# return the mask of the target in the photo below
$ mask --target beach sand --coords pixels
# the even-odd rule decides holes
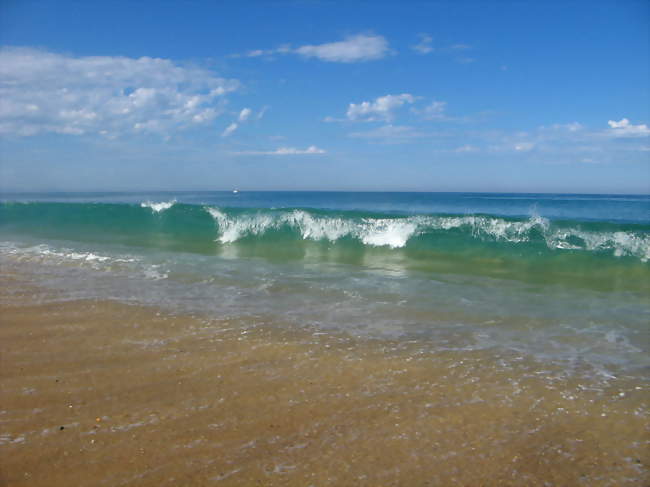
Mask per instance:
[[[432,352],[424,343],[367,339],[266,324],[262,318],[252,321],[226,321],[197,316],[173,315],[157,309],[106,301],[64,301],[13,273],[0,278],[0,338],[1,368],[0,443],[1,481],[10,486],[232,485],[361,486],[550,486],[649,485],[648,389],[638,378],[592,379],[523,357],[493,355],[488,351]]]

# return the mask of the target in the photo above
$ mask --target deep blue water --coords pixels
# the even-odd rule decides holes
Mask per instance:
[[[361,210],[377,212],[412,214],[442,213],[447,214],[485,214],[499,216],[526,216],[537,215],[549,218],[638,223],[650,223],[650,195],[537,194],[531,193],[428,193],[388,192],[238,192],[153,192],[39,193],[0,193],[0,201],[103,202],[128,203],[138,204],[143,201],[163,201],[176,200],[181,203],[227,207],[258,208],[291,208],[296,207],[341,210]]]

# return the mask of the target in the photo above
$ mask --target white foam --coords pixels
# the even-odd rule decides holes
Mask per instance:
[[[409,239],[415,234],[418,228],[418,223],[409,219],[404,220],[373,220],[367,221],[361,233],[361,239],[364,244],[376,246],[388,246],[392,248],[397,248],[404,247]]]
[[[353,223],[339,218],[329,218],[315,217],[305,211],[299,210],[295,210],[282,218],[283,221],[299,229],[303,238],[308,239],[317,240],[326,239],[333,242],[351,233],[353,228]]]
[[[404,247],[412,237],[434,230],[465,230],[477,239],[490,239],[513,243],[529,242],[535,238],[542,238],[548,248],[562,250],[612,251],[615,256],[635,256],[645,262],[650,260],[650,236],[624,232],[590,232],[575,228],[555,229],[546,218],[535,216],[523,221],[511,221],[496,217],[480,216],[417,216],[398,218],[376,218],[348,219],[315,215],[303,210],[296,210],[274,213],[259,213],[250,215],[230,216],[217,208],[205,207],[218,224],[218,241],[222,243],[232,243],[248,235],[261,235],[268,231],[287,226],[298,231],[304,240],[327,240],[334,242],[345,237],[354,238],[370,246]]]
[[[404,247],[408,239],[416,233],[418,226],[417,217],[405,219],[364,219],[360,222],[351,220],[344,220],[340,218],[315,217],[303,211],[295,211],[282,221],[297,226],[300,230],[303,238],[315,240],[326,239],[333,242],[347,236],[359,239],[366,245],[379,246],[388,246],[392,248]]]
[[[169,209],[176,203],[176,199],[166,202],[152,202],[150,201],[142,202],[140,206],[144,208],[149,208],[156,213],[159,213]]]
[[[262,234],[269,229],[278,226],[278,222],[273,219],[270,215],[246,215],[239,218],[233,218],[228,216],[216,208],[206,207],[206,209],[217,222],[219,226],[220,235],[217,240],[222,243],[232,243],[247,235],[253,234],[255,235]]]
[[[9,242],[2,242],[0,245],[0,252],[11,255],[18,260],[28,262],[33,261],[37,262],[46,261],[58,263],[72,263],[87,264],[95,268],[102,264],[110,266],[115,264],[122,265],[137,262],[137,259],[130,257],[116,257],[98,254],[91,252],[76,251],[66,248],[55,249],[43,244],[27,247],[21,247]]]
[[[415,234],[418,228],[420,219],[417,217],[401,219],[364,219],[360,221],[315,216],[301,210],[297,210],[275,214],[265,214],[245,215],[238,217],[230,217],[217,208],[205,207],[218,224],[219,230],[218,241],[222,243],[232,243],[247,235],[260,235],[271,229],[278,229],[285,225],[298,230],[303,239],[316,240],[326,239],[332,242],[348,236],[361,240],[365,244],[375,246],[388,246],[392,248],[403,247],[411,236]]]
[[[577,229],[567,229],[552,231],[546,238],[547,244],[550,248],[565,249],[582,249],[590,251],[602,251],[611,250],[615,256],[619,257],[626,256],[631,256],[639,258],[643,262],[647,262],[650,258],[650,236],[624,232],[594,232],[584,231]],[[582,246],[570,243],[567,239],[577,239],[583,243]]]
[[[474,237],[488,236],[499,240],[503,240],[515,243],[529,241],[530,237],[530,231],[534,228],[538,228],[541,232],[545,232],[549,226],[549,222],[544,218],[537,216],[532,217],[528,220],[522,221],[508,221],[500,218],[480,216],[466,216],[462,217],[434,217],[427,219],[431,228],[436,229],[450,230],[455,228],[468,227]]]

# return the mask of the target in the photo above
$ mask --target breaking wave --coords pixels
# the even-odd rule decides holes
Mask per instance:
[[[176,200],[172,200],[168,202],[155,202],[147,201],[140,204],[141,207],[145,208],[149,208],[156,213],[159,213],[169,209],[176,204]]]
[[[502,254],[519,255],[534,259],[536,255],[569,254],[635,258],[644,263],[650,261],[650,225],[637,223],[619,223],[600,221],[551,220],[537,215],[526,218],[505,217],[492,215],[455,215],[433,214],[404,215],[355,211],[340,211],[297,208],[271,209],[229,208],[183,204],[173,200],[160,202],[147,201],[137,204],[89,203],[0,203],[0,231],[4,233],[30,236],[38,241],[52,239],[156,248],[210,254],[219,246],[249,246],[255,242],[270,244],[299,246],[307,242],[320,242],[340,248],[353,247],[383,248],[388,250],[441,251],[450,256],[457,250],[470,249],[476,255],[494,250]]]
[[[393,248],[404,247],[409,239],[414,235],[418,228],[418,222],[414,221],[418,217],[402,219],[370,218],[363,218],[359,220],[347,220],[342,218],[322,217],[315,216],[303,210],[296,210],[273,215],[269,214],[261,214],[245,215],[233,218],[218,209],[207,207],[206,209],[218,224],[219,234],[218,241],[222,243],[231,243],[249,235],[262,235],[271,230],[277,230],[287,227],[298,230],[303,239],[336,241],[345,237],[357,238],[366,245],[379,246],[387,246]]]
[[[543,242],[548,249],[567,250],[582,250],[596,252],[611,251],[614,256],[634,256],[646,263],[650,258],[650,234],[627,231],[602,231],[584,230],[579,227],[565,227],[559,226],[540,216],[534,216],[526,220],[512,220],[488,216],[419,216],[382,218],[372,217],[359,217],[323,216],[303,210],[294,210],[271,213],[264,212],[230,215],[219,208],[205,207],[216,223],[218,235],[216,240],[223,244],[233,243],[243,238],[254,236],[263,237],[272,231],[293,230],[306,240],[326,240],[333,243],[345,238],[351,238],[370,246],[404,247],[411,241],[421,239],[431,240],[445,232],[454,232],[458,236],[464,235],[475,240],[510,243],[514,244]]]

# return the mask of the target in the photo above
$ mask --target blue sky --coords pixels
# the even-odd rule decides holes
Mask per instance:
[[[130,190],[231,189],[582,192],[650,193],[649,6],[647,1],[351,2],[305,1],[287,2],[85,2],[7,0],[0,5],[0,190]]]

